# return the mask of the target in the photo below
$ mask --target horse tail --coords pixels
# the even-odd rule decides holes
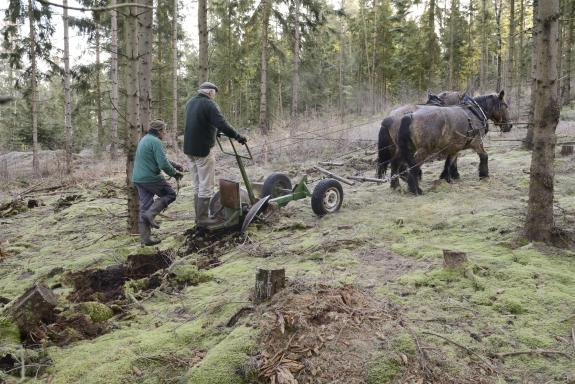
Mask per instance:
[[[388,165],[392,159],[395,155],[396,150],[395,145],[392,140],[389,130],[393,122],[393,118],[387,116],[382,122],[378,138],[378,147],[377,170],[377,177],[382,178],[386,174]]]
[[[411,160],[413,156],[410,152],[410,148],[413,147],[413,142],[411,136],[411,132],[412,114],[408,114],[403,116],[401,120],[398,138],[398,145],[400,157],[400,161],[404,162],[410,166]]]

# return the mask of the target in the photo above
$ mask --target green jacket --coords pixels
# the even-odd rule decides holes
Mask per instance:
[[[159,172],[163,171],[170,176],[174,176],[176,171],[166,157],[165,149],[161,140],[155,135],[148,133],[139,142],[136,151],[132,177],[132,182],[141,183],[147,183],[156,182],[164,180]]]
[[[184,153],[188,155],[195,156],[204,157],[208,155],[215,142],[217,132],[219,131],[232,138],[237,138],[238,134],[230,124],[224,118],[217,104],[206,95],[200,93],[189,100],[186,105],[185,127],[184,138]]]

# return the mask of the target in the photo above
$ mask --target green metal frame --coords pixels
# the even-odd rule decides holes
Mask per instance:
[[[218,136],[216,136],[217,142],[220,148],[223,153],[228,155],[235,156],[247,191],[250,199],[251,204],[255,204],[257,200],[254,195],[252,186],[248,178],[242,159],[253,160],[253,156],[246,142],[245,146],[249,156],[240,155],[236,149],[232,139],[228,137],[230,143],[234,153],[226,152],[222,146]]]
[[[301,180],[293,189],[292,193],[277,197],[269,200],[269,204],[276,204],[280,207],[287,205],[289,202],[306,198],[312,196],[312,194],[307,186],[307,175],[304,175]]]

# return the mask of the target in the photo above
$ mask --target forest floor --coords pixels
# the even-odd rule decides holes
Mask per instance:
[[[344,187],[344,201],[340,212],[317,219],[308,199],[293,202],[263,222],[251,226],[245,235],[204,236],[193,229],[192,188],[186,176],[176,199],[160,219],[162,228],[155,233],[164,241],[156,248],[140,248],[137,237],[126,234],[126,205],[122,174],[60,185],[61,180],[47,179],[43,185],[17,180],[6,183],[0,205],[14,197],[15,191],[26,192],[23,202],[35,199],[39,206],[19,209],[0,221],[0,307],[21,295],[37,281],[52,289],[57,299],[58,321],[28,334],[24,345],[12,323],[0,315],[0,382],[18,382],[23,374],[28,382],[63,383],[258,383],[575,383],[575,252],[526,242],[521,234],[527,207],[530,155],[515,140],[525,131],[515,129],[509,134],[492,133],[487,140],[491,178],[481,181],[477,177],[478,156],[468,151],[459,158],[460,181],[450,184],[435,181],[443,165],[439,160],[423,166],[423,197],[413,197],[403,190],[391,191],[388,185],[363,183]],[[286,172],[295,182],[305,173],[313,180],[320,178],[311,167],[319,161],[336,160],[346,164],[331,169],[341,175],[375,175],[375,143],[316,147],[308,139],[295,150],[276,146],[272,155],[246,168],[255,181],[274,171]],[[567,237],[575,222],[575,167],[572,157],[556,156],[556,222]],[[251,300],[257,267],[286,269],[287,286],[269,302],[255,306]],[[443,249],[466,252],[470,263],[464,270],[444,270],[442,263]],[[574,111],[566,111],[558,131],[564,141],[575,139]],[[232,159],[219,159],[220,176],[239,178]],[[378,124],[371,124],[361,138],[375,138]]]

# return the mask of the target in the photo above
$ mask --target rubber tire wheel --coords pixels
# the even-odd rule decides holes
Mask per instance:
[[[316,186],[313,191],[311,199],[311,204],[313,212],[320,217],[330,213],[333,213],[339,210],[343,201],[343,189],[341,183],[334,179],[328,178],[320,181]],[[339,201],[335,201],[335,205],[327,206],[325,203],[326,195],[330,194],[332,198],[334,192]]]
[[[287,189],[292,190],[292,186],[291,182],[289,178],[285,173],[275,172],[268,176],[265,180],[263,184],[260,197],[262,198],[269,195],[272,198],[274,198],[285,195],[286,193],[277,191],[277,188]]]

